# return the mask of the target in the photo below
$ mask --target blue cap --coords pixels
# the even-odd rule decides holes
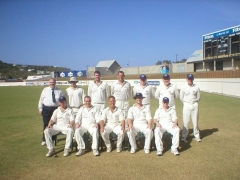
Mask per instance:
[[[142,74],[140,76],[141,81],[142,80],[146,80],[147,79],[146,75]]]
[[[141,98],[142,98],[142,99],[146,97],[143,97],[142,93],[136,93],[136,96],[135,94],[134,99]]]
[[[193,74],[187,74],[187,79],[194,79],[194,78]]]
[[[164,97],[162,101],[165,103],[169,103],[169,98],[168,97]]]
[[[168,74],[164,74],[163,77],[163,79],[170,79],[170,76]]]
[[[60,96],[59,101],[59,102],[63,102],[67,100],[66,99],[64,96]]]

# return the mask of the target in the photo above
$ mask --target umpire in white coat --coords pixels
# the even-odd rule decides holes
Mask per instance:
[[[56,79],[52,78],[50,78],[49,81],[49,87],[45,87],[42,92],[40,96],[39,102],[38,104],[39,114],[42,115],[43,121],[43,132],[47,126],[55,109],[57,109],[59,105],[59,99],[61,95],[62,97],[62,91],[57,87],[56,86]],[[46,143],[44,133],[43,134],[42,141],[41,145],[46,145]],[[55,140],[55,137],[52,138]]]

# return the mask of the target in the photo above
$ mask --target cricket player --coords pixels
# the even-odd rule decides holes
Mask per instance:
[[[58,108],[59,104],[59,99],[61,95],[62,97],[62,90],[57,87],[56,86],[56,79],[52,78],[50,78],[49,81],[49,86],[44,88],[40,96],[39,102],[38,104],[39,114],[42,116],[43,120],[43,132],[48,125],[54,111],[54,110]],[[44,133],[43,133],[41,146],[45,146],[46,145],[46,141],[45,138]],[[55,140],[55,137],[52,138]]]
[[[107,83],[100,80],[101,75],[99,71],[95,71],[94,74],[94,81],[89,83],[88,90],[88,96],[90,96],[92,100],[92,105],[96,107],[101,113],[105,107],[105,104],[110,94],[110,91]]]
[[[119,154],[122,150],[122,143],[124,139],[125,127],[125,120],[121,109],[117,108],[115,105],[115,98],[114,96],[110,96],[108,99],[109,107],[105,108],[102,113],[100,123],[100,129],[101,135],[105,143],[107,148],[107,152],[111,152],[112,148],[109,138],[110,133],[113,132],[116,134],[117,134],[117,151]]]
[[[191,117],[192,120],[194,137],[197,142],[201,142],[200,135],[198,127],[198,108],[198,103],[200,99],[200,91],[199,87],[195,84],[193,83],[194,79],[194,78],[193,74],[188,74],[186,79],[187,83],[187,85],[183,86],[180,91],[180,99],[183,103],[183,125],[182,136],[181,141],[185,142],[188,134],[188,125]]]
[[[141,94],[145,97],[142,101],[143,106],[145,106],[149,108],[150,110],[150,102],[151,98],[155,96],[155,91],[154,87],[153,87],[147,83],[147,79],[146,75],[142,74],[141,76],[140,74],[140,83],[134,86],[133,91],[133,98],[136,94],[137,93],[143,93]]]
[[[128,123],[129,129],[127,133],[131,147],[131,149],[130,153],[134,154],[136,151],[137,147],[135,138],[138,133],[139,132],[143,133],[145,137],[145,141],[144,150],[146,154],[149,154],[150,152],[151,141],[153,137],[152,124],[152,119],[150,109],[147,107],[143,106],[142,101],[144,97],[143,96],[141,93],[137,93],[134,98],[135,100],[135,104],[129,109],[127,119],[128,117]]]
[[[74,114],[74,120],[76,117],[77,113],[79,109],[83,104],[85,95],[84,89],[80,87],[77,86],[77,84],[78,80],[74,77],[71,77],[69,81],[69,82],[71,85],[71,86],[67,88],[65,92],[65,96],[67,99],[67,101],[68,107],[72,109]]]
[[[179,153],[177,149],[179,145],[179,139],[180,129],[178,126],[178,119],[176,113],[175,108],[171,107],[168,106],[169,102],[169,98],[168,97],[164,97],[162,100],[162,102],[163,106],[158,108],[155,113],[154,118],[154,122],[156,123],[156,127],[154,132],[155,134],[155,142],[157,150],[157,154],[158,156],[162,156],[163,148],[163,144],[162,140],[163,134],[166,132],[168,132],[173,135],[172,140],[171,152],[175,155],[179,155]]]
[[[47,147],[49,150],[46,156],[49,157],[55,154],[55,152],[52,143],[52,137],[53,135],[57,135],[60,131],[61,132],[64,134],[66,134],[66,142],[64,152],[64,157],[69,156],[69,150],[72,143],[72,138],[74,133],[73,126],[74,122],[74,118],[73,111],[69,108],[67,107],[66,98],[63,96],[62,95],[59,99],[60,106],[54,111],[50,121],[49,121],[48,125],[44,131],[46,142]]]
[[[179,95],[178,90],[176,87],[176,86],[171,83],[170,82],[170,76],[168,74],[164,74],[163,77],[162,82],[163,80],[163,84],[159,83],[161,84],[157,87],[155,94],[155,98],[159,100],[159,107],[162,107],[162,101],[163,97],[168,97],[169,99],[169,107],[171,107],[175,108],[175,99],[178,98]]]
[[[118,74],[118,81],[114,83],[113,84],[111,87],[111,95],[115,97],[116,99],[116,106],[121,109],[124,115],[125,121],[125,126],[127,126],[127,122],[126,122],[129,105],[128,99],[131,97],[131,87],[130,83],[124,80],[124,78],[125,76],[123,71],[119,71]]]
[[[83,133],[89,132],[92,137],[92,148],[94,156],[99,156],[98,147],[99,134],[98,127],[97,119],[99,119],[100,114],[96,107],[92,106],[91,103],[91,98],[90,96],[86,96],[84,99],[84,106],[81,107],[78,112],[75,121],[75,138],[78,145],[78,151],[75,156],[79,156],[85,153],[85,143],[82,136],[85,134]]]

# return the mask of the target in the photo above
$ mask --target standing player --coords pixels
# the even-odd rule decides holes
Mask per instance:
[[[171,107],[175,108],[175,99],[178,98],[179,95],[178,90],[175,85],[174,86],[171,82],[170,84],[170,76],[168,74],[164,74],[163,77],[163,84],[160,84],[157,88],[155,94],[155,98],[159,100],[159,107],[162,107],[162,101],[163,97],[168,97],[169,99],[169,107]]]
[[[127,116],[129,105],[128,99],[131,97],[131,87],[130,83],[124,80],[124,78],[125,76],[123,71],[119,71],[118,74],[118,81],[114,83],[113,84],[111,88],[111,95],[113,95],[116,99],[116,106],[121,109],[124,115],[124,117],[125,121],[126,121],[127,117]],[[124,124],[127,125],[127,122]]]
[[[42,115],[43,119],[43,132],[47,126],[55,109],[57,109],[57,108],[59,104],[59,98],[62,94],[62,92],[59,88],[55,86],[56,84],[56,79],[52,78],[50,78],[49,81],[49,87],[45,87],[42,92],[40,96],[39,102],[38,104],[39,114]],[[44,133],[43,133],[41,146],[42,145],[46,145],[46,143]],[[54,136],[53,139],[55,139]]]
[[[79,109],[83,104],[85,95],[83,88],[79,87],[76,85],[78,81],[77,81],[75,77],[71,77],[69,82],[71,85],[71,86],[67,88],[65,92],[65,97],[66,95],[68,107],[72,109],[74,114],[74,120],[76,117],[76,115]]]
[[[160,156],[162,155],[163,148],[163,144],[162,139],[163,135],[166,131],[172,134],[172,141],[171,152],[175,155],[179,155],[179,153],[177,149],[179,145],[179,137],[180,129],[178,126],[178,120],[175,109],[168,106],[169,100],[169,98],[165,97],[162,99],[163,105],[163,106],[158,108],[155,113],[154,118],[154,122],[156,123],[155,134],[155,142],[157,150],[157,155]]]
[[[104,82],[100,80],[101,75],[99,71],[95,71],[94,74],[94,81],[89,83],[88,90],[88,96],[90,96],[92,100],[92,105],[96,107],[101,113],[105,107],[105,103],[110,94],[109,88],[107,84],[107,83]]]
[[[149,108],[150,108],[150,99],[155,96],[155,91],[153,87],[147,83],[147,79],[146,75],[142,74],[141,76],[140,74],[140,83],[134,86],[133,91],[133,98],[136,94],[137,93],[143,93],[141,94],[145,97],[142,101],[143,106],[145,106]]]
[[[114,96],[110,96],[108,99],[109,105],[102,113],[100,121],[100,131],[103,139],[105,143],[107,148],[107,152],[111,152],[112,149],[110,139],[109,141],[109,136],[111,132],[115,132],[113,133],[117,134],[117,151],[118,153],[122,151],[122,143],[124,139],[125,127],[125,121],[121,109],[117,108],[115,105],[115,98]]]
[[[194,137],[197,142],[201,142],[200,135],[198,127],[198,103],[200,99],[200,92],[199,87],[195,84],[193,83],[194,79],[194,77],[192,74],[188,74],[186,79],[187,81],[187,85],[186,85],[181,88],[180,95],[180,99],[183,103],[183,125],[182,136],[181,141],[185,142],[188,134],[188,125],[191,117],[192,120]]]

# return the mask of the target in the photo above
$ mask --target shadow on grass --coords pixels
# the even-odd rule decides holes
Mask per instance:
[[[192,139],[193,141],[195,137],[193,135],[193,129],[189,129],[189,134],[190,134],[187,138],[187,142],[181,142],[180,140],[180,147],[179,145],[180,152],[182,152],[192,147],[190,146],[192,145],[190,145],[192,141]],[[215,132],[218,132],[219,131],[218,128],[211,128],[213,129],[208,129],[200,130],[200,133],[201,139],[207,138],[206,137],[211,135]]]
[[[170,151],[172,144],[172,135],[169,133],[165,133],[162,140],[163,140],[163,153],[166,153],[164,152]],[[189,140],[186,141],[188,142],[181,142],[180,140],[179,147],[179,152],[185,151],[186,150],[192,147],[191,146],[190,144],[193,138],[192,136]]]
[[[208,129],[200,130],[200,135],[202,139],[208,136],[213,134],[214,132],[218,132],[219,131],[218,128],[211,128],[213,129]]]

